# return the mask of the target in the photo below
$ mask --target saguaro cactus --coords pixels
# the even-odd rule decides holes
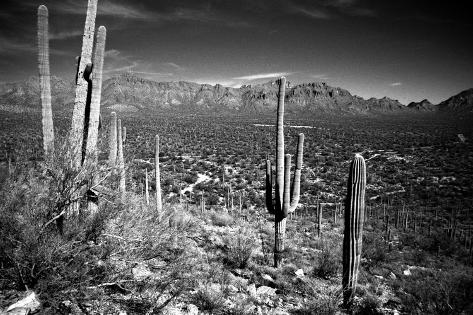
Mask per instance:
[[[102,75],[104,56],[106,36],[106,29],[104,26],[100,26],[97,33],[96,47],[94,57],[94,65],[92,75],[92,90],[88,128],[88,133],[86,145],[86,158],[90,159],[95,164],[97,160],[97,143],[99,124],[100,108],[102,84]]]
[[[284,103],[286,80],[284,76],[279,79],[279,87],[277,117],[277,137],[276,160],[276,171],[275,196],[273,200],[272,185],[272,170],[269,158],[266,162],[266,205],[269,212],[275,215],[275,237],[274,260],[274,266],[279,267],[282,262],[282,253],[284,249],[286,225],[286,221],[287,215],[295,210],[298,204],[300,196],[300,182],[302,163],[304,135],[300,133],[298,139],[296,167],[292,188],[290,192],[290,177],[291,155],[284,153]]]
[[[42,109],[43,146],[44,152],[46,158],[50,157],[54,151],[54,131],[52,115],[51,102],[50,72],[49,59],[49,47],[48,24],[48,10],[46,6],[40,5],[38,8],[38,54],[39,76],[40,90]]]
[[[364,158],[357,153],[351,163],[347,189],[347,196],[345,202],[345,225],[343,245],[343,275],[342,282],[344,301],[345,307],[350,307],[357,283],[358,271],[360,262],[362,246],[362,237],[364,209],[365,205],[366,169]]]
[[[124,197],[126,190],[125,169],[124,156],[123,147],[122,136],[121,119],[118,119],[118,162],[117,160],[119,175],[119,190],[122,198]]]
[[[109,163],[110,167],[115,167],[116,163],[117,153],[117,116],[115,112],[112,112],[111,115],[110,131],[109,138]]]
[[[148,176],[148,172],[146,167],[145,172],[145,194],[146,204],[149,205],[149,193]]]
[[[162,214],[162,200],[161,193],[160,178],[159,157],[159,135],[156,135],[155,140],[156,145],[155,158],[155,170],[156,190],[156,210],[158,214],[158,218],[160,221]]]
[[[84,30],[82,49],[77,75],[75,99],[74,105],[70,138],[72,157],[72,165],[77,168],[80,167],[82,160],[82,150],[84,137],[85,111],[89,84],[84,76],[87,66],[90,70],[91,64],[95,27],[95,21],[97,9],[97,0],[89,0],[88,3],[87,15]]]

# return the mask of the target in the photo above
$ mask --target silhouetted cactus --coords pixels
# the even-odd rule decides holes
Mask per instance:
[[[344,302],[345,306],[350,307],[354,293],[356,288],[362,247],[362,235],[364,218],[366,177],[366,166],[362,155],[356,154],[351,163],[347,189],[347,196],[345,202],[345,225],[343,245],[343,275],[342,282]]]
[[[118,124],[117,128],[118,132],[118,156],[117,160],[119,176],[119,191],[120,193],[122,198],[124,197],[126,190],[126,182],[125,175],[126,177],[125,169],[124,156],[123,147],[122,136],[121,119],[118,119]]]
[[[155,170],[156,190],[156,210],[158,214],[158,219],[160,222],[162,215],[162,199],[161,192],[160,177],[159,156],[159,135],[156,135],[155,138],[156,149],[155,152]]]
[[[298,204],[300,195],[300,181],[302,164],[304,135],[299,133],[298,141],[296,167],[293,180],[292,191],[290,191],[290,177],[291,155],[284,153],[284,102],[286,81],[286,77],[281,77],[279,81],[278,105],[277,114],[277,137],[276,160],[276,170],[275,197],[273,200],[272,185],[272,174],[271,163],[269,159],[266,162],[266,205],[269,212],[275,215],[275,237],[274,260],[274,266],[279,267],[282,262],[282,253],[284,249],[286,225],[286,218],[288,214],[294,211]]]
[[[46,6],[40,5],[38,8],[38,54],[39,76],[40,93],[42,108],[42,119],[43,145],[44,153],[46,158],[50,158],[54,151],[54,131],[52,115],[51,100],[50,74],[49,57],[49,47],[48,24],[48,10]]]
[[[115,167],[116,165],[117,151],[117,116],[115,112],[112,112],[111,115],[110,129],[109,138],[109,163],[110,167]]]
[[[91,70],[91,63],[93,47],[95,27],[95,22],[97,7],[97,0],[89,0],[88,3],[87,15],[84,30],[82,49],[77,76],[75,97],[70,138],[72,157],[74,167],[79,168],[82,162],[82,151],[84,138],[85,120],[85,111],[89,86],[87,79],[84,74]]]

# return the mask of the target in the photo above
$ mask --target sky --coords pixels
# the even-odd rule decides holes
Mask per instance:
[[[104,75],[108,77],[124,72],[132,72],[139,76],[158,81],[188,81],[236,87],[269,81],[283,75],[293,84],[323,81],[332,86],[340,87],[364,98],[388,96],[405,104],[426,99],[435,104],[473,86],[473,21],[467,1],[385,0],[261,0],[98,0],[96,27],[103,25],[107,27],[107,36]],[[75,77],[75,57],[80,54],[87,4],[87,0],[3,0],[0,9],[0,82],[18,81],[37,75],[37,6],[45,4],[49,11],[50,61],[52,74],[67,79]]]

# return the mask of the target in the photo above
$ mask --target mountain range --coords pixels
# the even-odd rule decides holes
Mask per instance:
[[[102,93],[102,109],[106,110],[140,112],[161,111],[179,111],[237,113],[260,113],[276,111],[278,86],[275,81],[254,85],[245,85],[238,88],[225,87],[219,84],[213,85],[182,81],[176,82],[158,82],[142,78],[130,73],[126,73],[109,78],[103,82]],[[406,106],[397,101],[386,97],[379,99],[374,98],[364,99],[351,93],[344,89],[330,86],[323,82],[297,84],[293,85],[287,81],[285,101],[287,111],[295,113],[339,113],[367,115],[372,114],[396,113],[437,112],[473,113],[473,89],[466,90],[438,104],[434,105],[427,100],[411,103]],[[0,84],[0,110],[21,112],[28,111],[40,111],[39,86],[37,77],[32,77],[24,81]],[[74,98],[74,82],[51,76],[51,82],[53,111],[67,111],[72,109]]]

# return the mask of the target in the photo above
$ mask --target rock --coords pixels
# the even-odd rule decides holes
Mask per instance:
[[[268,296],[272,296],[276,295],[276,289],[266,286],[261,286],[257,288],[256,293],[257,296],[261,296],[263,295]]]
[[[411,274],[411,273],[410,269],[407,269],[403,271],[403,274],[406,276],[410,276]]]
[[[257,297],[257,293],[255,284],[254,283],[247,286],[247,291],[251,297],[255,298]]]
[[[147,278],[152,276],[153,274],[146,265],[145,265],[141,263],[132,269],[132,273],[135,280],[143,280]]]
[[[193,304],[188,304],[187,307],[187,315],[198,315],[199,311],[197,306]]]
[[[299,277],[304,277],[304,271],[301,269],[299,269],[295,271],[296,276]]]
[[[37,298],[35,293],[33,292],[29,292],[24,298],[13,304],[8,307],[6,311],[6,314],[13,314],[17,315],[22,314],[29,314],[39,309],[40,307],[40,303]]]
[[[389,277],[390,279],[395,280],[397,278],[395,274],[392,272],[390,272]]]
[[[235,293],[239,291],[238,288],[237,288],[233,285],[228,285],[227,288],[228,292],[231,293]]]
[[[274,282],[274,279],[270,276],[266,274],[263,274],[262,277],[263,279],[268,281],[270,282]]]

